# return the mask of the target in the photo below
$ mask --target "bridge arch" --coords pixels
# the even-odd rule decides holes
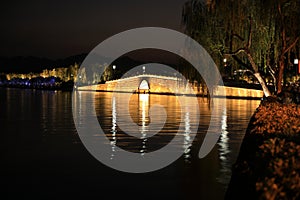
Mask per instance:
[[[150,88],[149,82],[145,79],[144,79],[140,82],[139,87],[138,89],[139,93],[144,93],[149,92]]]

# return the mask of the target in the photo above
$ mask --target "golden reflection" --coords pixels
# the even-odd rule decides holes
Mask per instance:
[[[142,132],[146,131],[144,130],[149,123],[150,119],[149,118],[149,94],[139,94],[139,112],[139,123],[138,123],[142,128]]]
[[[110,143],[111,145],[111,155],[110,159],[113,159],[115,155],[116,147],[116,138],[117,128],[116,130],[117,124],[117,115],[116,102],[116,98],[114,95],[112,98],[112,131],[111,129],[112,135],[112,139]]]
[[[149,94],[139,94],[139,101],[138,105],[139,105],[138,111],[139,117],[139,123],[138,121],[139,126],[139,130],[141,134],[142,144],[142,148],[140,151],[141,155],[144,155],[146,148],[147,136],[148,126],[150,122],[149,111]]]
[[[231,157],[229,134],[228,129],[228,116],[227,109],[223,109],[220,121],[221,129],[221,134],[218,142],[219,150],[220,173],[220,176],[216,179],[220,182],[224,184],[228,183],[228,182],[230,179],[231,174],[231,170],[230,169],[232,164],[231,163],[230,157]]]
[[[188,161],[191,156],[190,153],[192,143],[190,134],[191,134],[190,116],[190,112],[188,112],[188,110],[185,112],[185,116],[184,120],[185,124],[184,139],[183,145],[184,155],[185,160]]]
[[[230,151],[229,150],[229,145],[228,143],[229,141],[227,127],[227,117],[226,108],[223,112],[221,120],[221,133],[219,143],[218,143],[220,147],[220,158],[221,162],[224,161],[226,161],[227,157],[227,155]]]

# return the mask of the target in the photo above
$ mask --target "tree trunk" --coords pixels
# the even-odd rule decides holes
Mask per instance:
[[[247,52],[248,59],[250,62],[251,66],[254,71],[254,76],[255,76],[262,87],[264,94],[266,97],[271,96],[271,93],[268,88],[264,80],[259,72],[258,67],[254,61],[254,60],[250,52],[248,50]]]
[[[261,76],[260,73],[254,73],[254,77],[255,76],[262,87],[264,94],[266,97],[271,96],[271,94],[264,80]]]
[[[279,64],[279,68],[277,80],[277,94],[281,93],[282,89],[282,83],[284,71],[284,58],[283,60],[281,59],[280,58]]]

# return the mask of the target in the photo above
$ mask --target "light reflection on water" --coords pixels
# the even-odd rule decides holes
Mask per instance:
[[[139,103],[138,102],[139,107],[138,111],[139,117],[139,130],[141,134],[142,143],[142,147],[140,151],[140,152],[142,156],[145,154],[147,147],[146,149],[147,138],[148,124],[150,123],[149,116],[149,94],[140,94],[138,95]]]
[[[110,144],[111,144],[111,148],[112,152],[111,154],[111,158],[112,160],[115,155],[116,143],[117,142],[116,137],[117,129],[116,131],[117,123],[117,118],[116,103],[116,99],[114,96],[112,99],[112,131],[111,129],[112,134],[112,138]]]
[[[124,115],[122,107],[127,105],[123,103],[121,107],[116,105],[116,99],[111,93],[95,93],[95,101],[96,109],[101,117],[99,121],[105,133],[111,141],[112,151],[112,155],[116,153],[115,150],[116,145],[128,150],[140,153],[142,157],[148,151],[160,149],[151,147],[156,146],[162,147],[168,142],[161,137],[155,141],[155,145],[149,143],[147,134],[151,120],[149,113],[150,107],[154,104],[161,104],[167,112],[168,118],[162,132],[171,136],[177,134],[182,135],[182,140],[174,142],[178,147],[178,151],[182,152],[185,163],[197,163],[197,148],[201,146],[202,140],[206,133],[207,128],[211,119],[216,121],[215,126],[220,126],[221,134],[218,142],[215,148],[218,152],[213,151],[209,154],[214,157],[211,163],[207,163],[207,165],[214,165],[218,164],[215,180],[226,188],[230,180],[231,172],[231,167],[237,157],[239,148],[249,120],[254,110],[260,101],[215,99],[215,101],[227,101],[227,109],[217,111],[221,114],[216,116],[211,116],[207,99],[203,98],[198,98],[200,113],[200,120],[198,132],[193,134],[191,127],[197,125],[194,115],[195,113],[187,107],[181,108],[175,96],[164,96],[144,94],[133,94],[131,98],[129,107],[130,115],[134,122],[139,125],[138,131],[140,134],[140,143],[136,141],[136,138],[130,138],[118,128],[118,123],[123,123],[118,121],[118,117]],[[191,134],[200,135],[200,137],[195,137],[194,141],[191,141]],[[182,119],[184,127],[179,126]],[[106,120],[111,118],[111,123]],[[105,104],[103,105],[103,99],[105,99]],[[110,109],[110,113],[105,111]],[[122,124],[122,127],[126,126],[126,124]],[[159,118],[162,116],[154,116]]]
[[[96,108],[101,126],[109,139],[110,139],[112,158],[117,154],[116,146],[122,147],[130,151],[139,152],[142,157],[148,151],[152,151],[159,148],[157,146],[164,147],[170,140],[164,139],[164,136],[174,137],[178,133],[182,139],[175,141],[175,145],[178,146],[178,151],[182,151],[187,162],[191,156],[190,154],[192,143],[191,134],[197,135],[191,131],[192,126],[197,127],[198,125],[195,114],[196,110],[190,111],[188,106],[181,108],[175,96],[163,96],[144,94],[134,94],[131,99],[128,106],[129,106],[130,116],[126,116],[128,115],[125,108],[127,102],[120,102],[121,98],[111,95],[107,99],[111,98],[111,105],[109,100],[105,100],[105,107],[96,93],[95,100]],[[150,109],[152,105],[151,102],[156,103],[154,104],[160,103],[160,105],[166,109],[167,113],[160,111],[155,111],[156,116],[152,116],[153,120],[159,121],[159,125],[151,124]],[[133,122],[137,125],[138,130],[134,130],[131,126],[134,126],[126,121],[122,121],[122,117],[131,117]],[[138,132],[137,137],[132,137],[122,130],[123,129]],[[153,132],[158,133],[152,138],[156,137],[155,144],[149,144],[148,139],[152,137]],[[182,127],[179,124],[183,120]],[[167,114],[167,119],[165,120],[165,114]],[[106,111],[111,109],[111,113]],[[96,138],[99,135],[95,135]]]
[[[185,113],[185,120],[184,118],[185,126],[184,138],[183,145],[183,149],[185,161],[187,161],[188,162],[191,155],[190,154],[191,147],[192,143],[190,135],[191,134],[190,123],[190,113],[188,111],[188,108],[186,108],[187,110]]]
[[[111,149],[109,158],[116,159],[118,154],[118,147],[143,155],[161,148],[173,139],[174,133],[178,133],[181,137],[174,143],[179,151],[183,153],[182,157],[170,166],[159,171],[138,176],[125,173],[120,173],[101,164],[88,153],[80,141],[73,122],[71,99],[71,93],[46,91],[5,89],[0,90],[0,116],[2,140],[0,141],[3,155],[3,163],[9,166],[4,173],[14,175],[15,179],[10,176],[4,180],[25,193],[35,188],[34,193],[49,194],[58,188],[63,188],[68,196],[73,191],[85,190],[96,196],[108,191],[114,194],[115,190],[109,190],[112,183],[117,189],[120,197],[124,196],[130,197],[133,187],[138,194],[144,194],[143,188],[151,188],[151,197],[174,199],[179,195],[178,199],[222,199],[231,175],[231,166],[235,161],[250,118],[260,101],[226,99],[220,99],[219,102],[226,101],[226,112],[220,110],[220,117],[221,135],[217,144],[208,156],[202,159],[198,159],[198,152],[203,140],[211,118],[215,119],[208,108],[208,101],[204,98],[198,98],[200,113],[200,121],[197,134],[191,131],[196,126],[195,121],[194,110],[187,107],[181,108],[178,102],[174,96],[165,96],[149,95],[141,96],[133,95],[130,105],[130,116],[135,123],[139,125],[137,131],[140,135],[139,139],[133,139],[121,131],[118,125],[123,114],[122,107],[111,93],[93,93],[95,108]],[[152,120],[150,107],[155,104],[159,104],[164,107],[168,116],[165,127],[159,135],[151,136],[150,124]],[[90,92],[78,92],[78,99],[84,101],[85,97]],[[87,109],[83,107],[79,109],[80,114],[84,114]],[[159,119],[165,114],[161,112],[155,119]],[[90,124],[80,124],[85,127]],[[190,140],[195,136],[194,142]],[[54,184],[58,187],[53,189]]]
[[[217,180],[222,183],[225,184],[227,184],[230,179],[231,170],[230,169],[232,163],[228,162],[227,160],[230,152],[229,141],[228,133],[227,128],[227,115],[226,110],[223,111],[221,122],[221,133],[220,138],[218,143],[219,147],[219,155],[221,168],[220,171],[221,175],[219,176]]]
[[[250,119],[253,113],[258,106],[261,101],[253,100],[229,99],[227,101],[227,107],[226,112],[223,112],[221,123],[222,126],[220,138],[218,142],[218,149],[220,164],[219,174],[217,178],[218,182],[224,185],[225,189],[227,188],[227,185],[230,180],[231,176],[231,168],[235,161],[238,155],[240,146],[241,144],[246,130]]]

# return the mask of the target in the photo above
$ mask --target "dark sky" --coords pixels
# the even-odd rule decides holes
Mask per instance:
[[[82,1],[72,0],[56,1],[52,0],[40,1],[27,0],[25,1],[7,1],[5,4],[0,2],[0,21],[1,27],[0,36],[1,40],[0,49],[0,56],[36,56],[52,58],[62,58],[73,55],[90,52],[97,44],[111,36],[125,30],[139,27],[150,26],[156,26],[180,30],[181,12],[183,4],[188,0],[90,0]]]

